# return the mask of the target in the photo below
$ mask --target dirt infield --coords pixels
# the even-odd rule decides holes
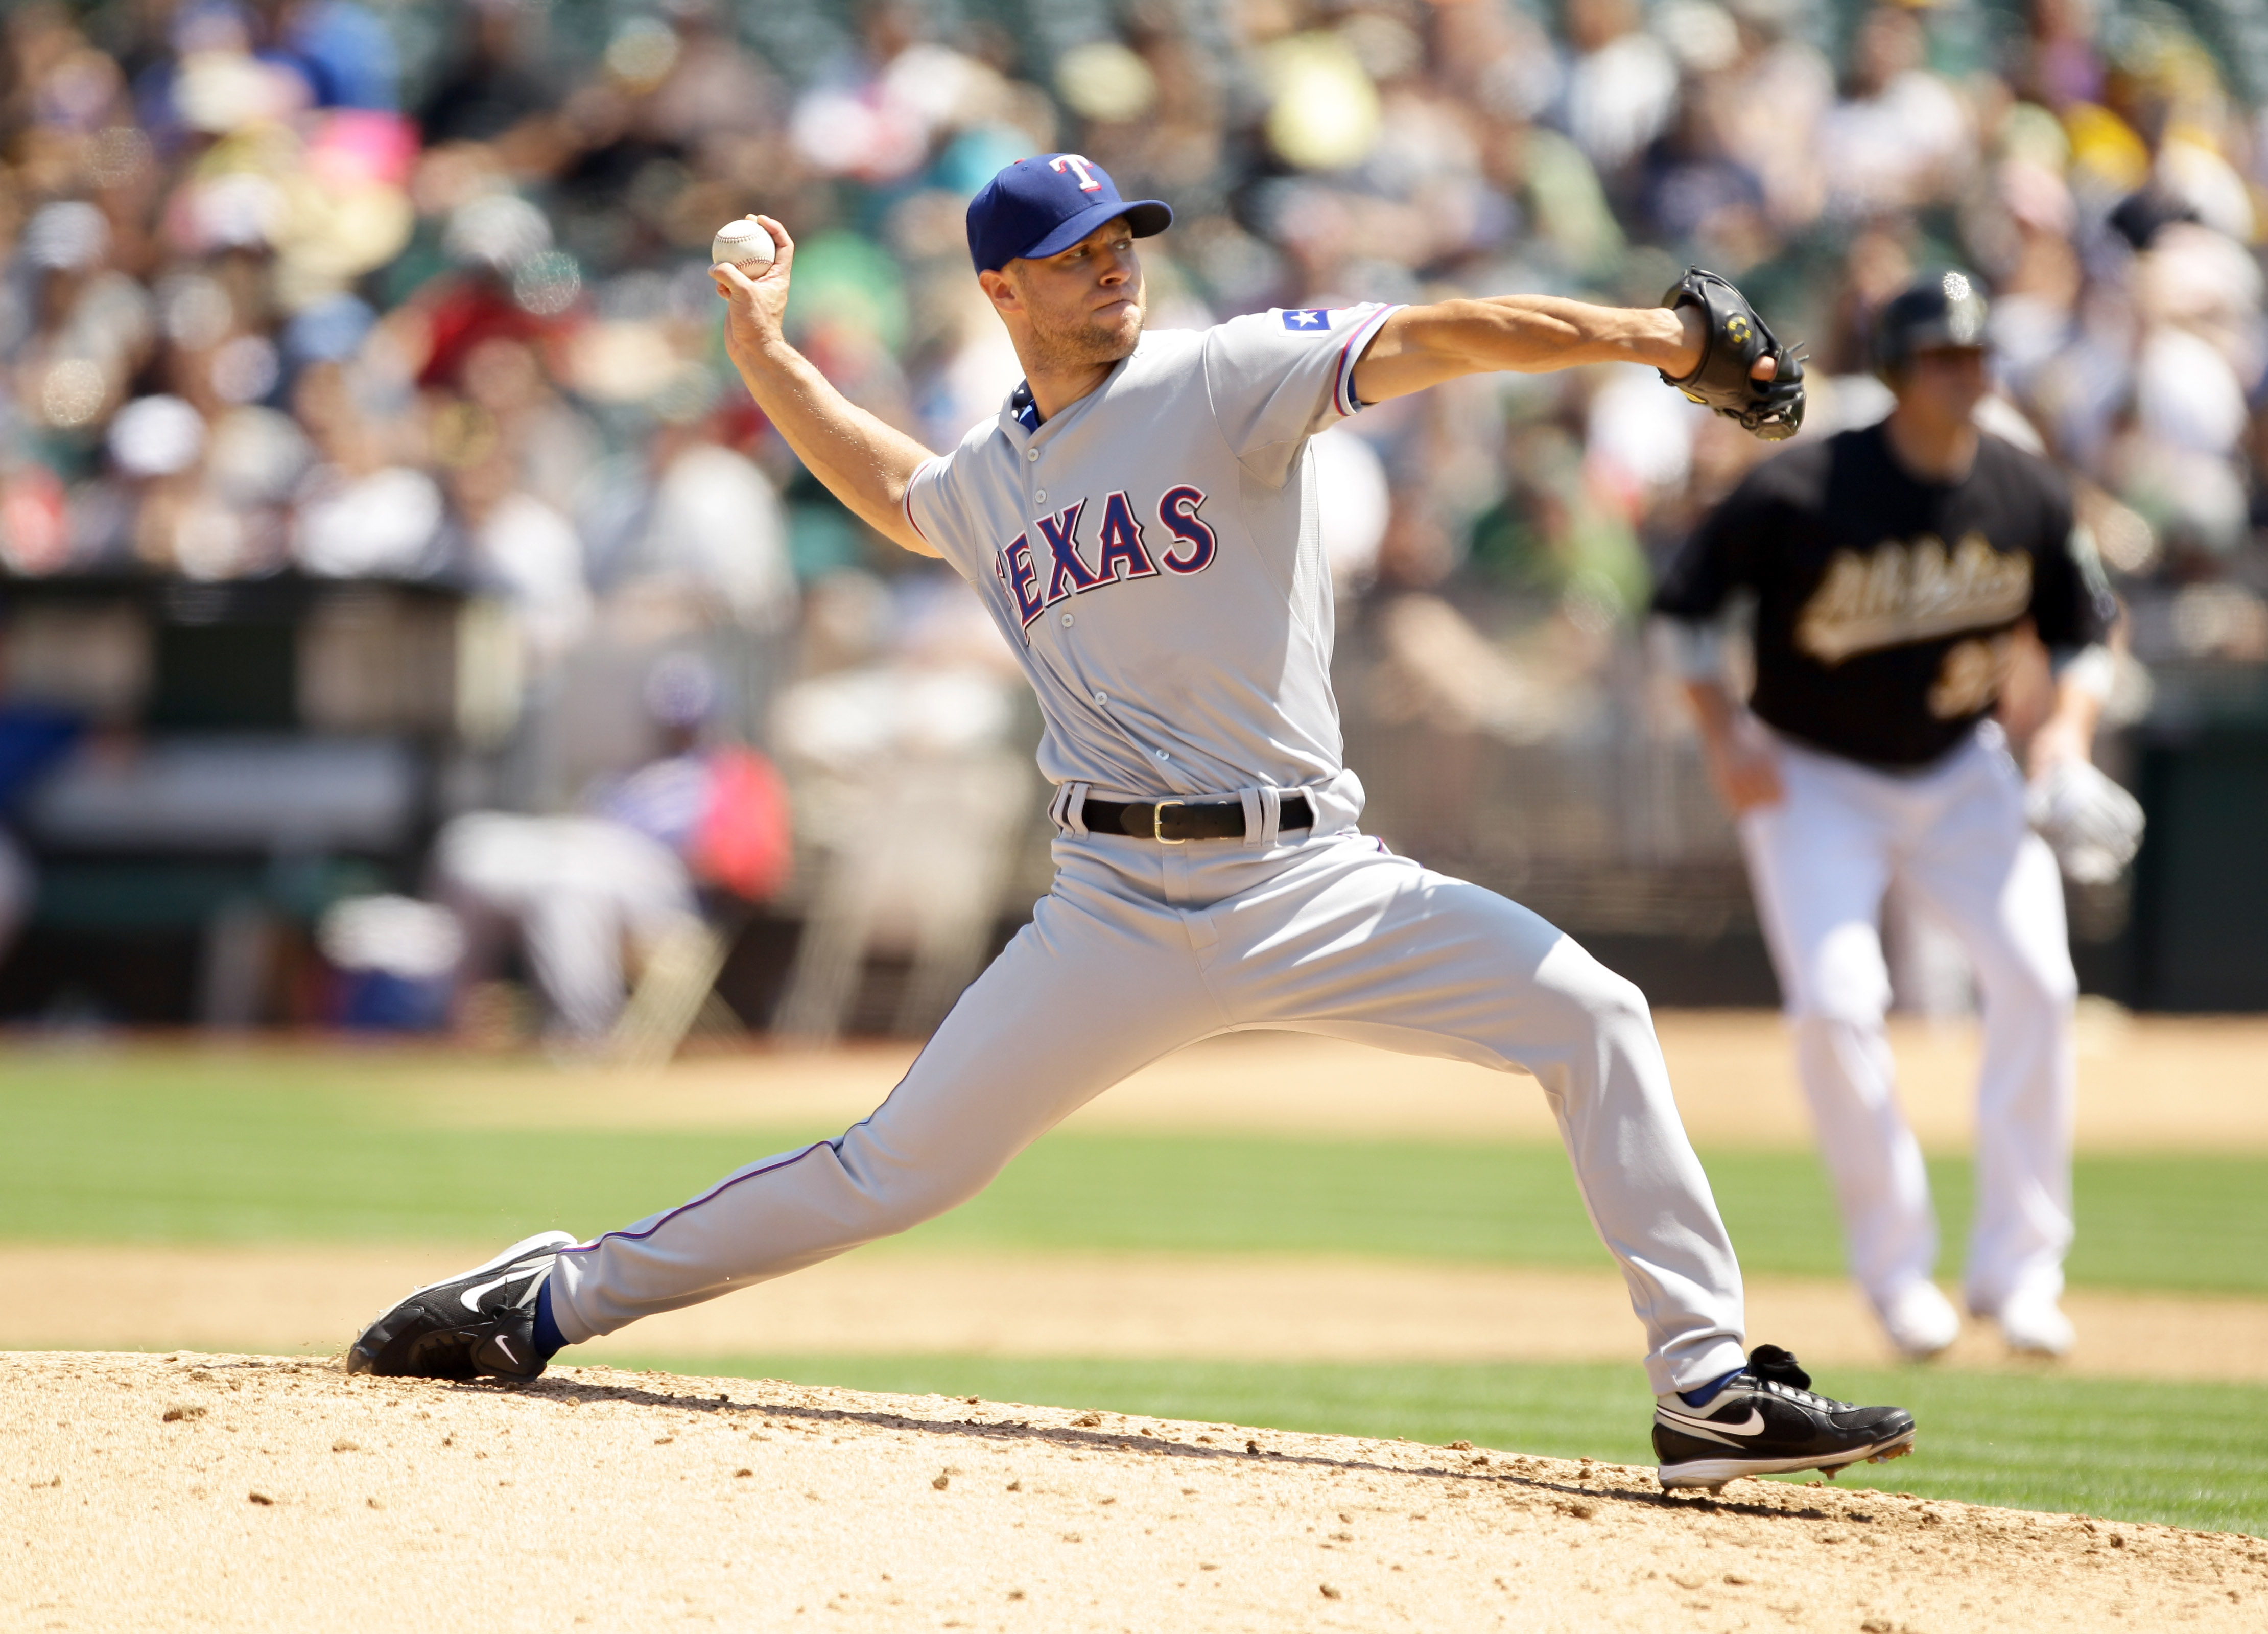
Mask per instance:
[[[2268,1604],[2268,1545],[2243,1537],[1930,1502],[1868,1490],[1744,1481],[1716,1500],[1665,1497],[1647,1470],[1435,1447],[982,1402],[567,1368],[526,1389],[346,1379],[331,1365],[250,1357],[0,1356],[0,1626],[21,1630],[407,1628],[639,1630],[704,1623],[740,1629],[979,1630],[1800,1630],[1844,1634],[2102,1627],[2256,1630]]]
[[[1265,1031],[1223,1036],[1173,1054],[1100,1097],[1066,1122],[1070,1130],[1205,1131],[1330,1137],[1559,1139],[1549,1106],[1531,1083],[1458,1061],[1397,1055],[1330,1039]],[[414,1091],[409,1110],[422,1120],[477,1127],[847,1127],[877,1105],[914,1057],[914,1046],[882,1044],[816,1050],[765,1047],[681,1060],[665,1073],[633,1078],[605,1072],[440,1069]],[[2268,1020],[2139,1017],[2090,1003],[2080,1016],[2077,1140],[2082,1151],[2268,1151]],[[1656,1021],[1683,1117],[1697,1144],[1743,1150],[1808,1148],[1814,1140],[1781,1021],[1770,1012],[1662,1012]],[[1979,1042],[1973,1024],[1893,1021],[1903,1102],[1924,1146],[1935,1152],[1969,1150]]]
[[[577,1359],[689,1358],[794,1354],[920,1354],[1333,1362],[1633,1361],[1645,1343],[1621,1278],[1611,1270],[1447,1265],[1285,1255],[882,1253],[857,1253],[727,1298],[655,1317],[573,1354]],[[0,1349],[200,1348],[335,1354],[363,1323],[408,1290],[483,1261],[495,1246],[175,1246],[0,1245]],[[2082,1376],[2268,1382],[2268,1300],[2086,1290],[2066,1297],[2080,1342],[2055,1372]],[[1861,1298],[1844,1279],[1749,1278],[1749,1332],[1793,1346],[1815,1366],[1880,1365],[1894,1359]],[[2039,1371],[2040,1364],[2010,1361],[1989,1325],[1974,1322],[1940,1368]]]

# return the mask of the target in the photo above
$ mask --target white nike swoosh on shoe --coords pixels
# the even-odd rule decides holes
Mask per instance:
[[[498,1350],[502,1352],[506,1360],[517,1365],[518,1359],[510,1350],[508,1341],[501,1335],[496,1335],[493,1341]]]
[[[1742,1423],[1723,1422],[1679,1414],[1665,1408],[1658,1409],[1665,1419],[1680,1427],[1689,1426],[1698,1431],[1751,1437],[1765,1429],[1765,1419],[1752,1405],[1746,1421]]]
[[[539,1275],[548,1268],[540,1265],[515,1267],[503,1275],[466,1290],[460,1297],[467,1310],[477,1310],[480,1299],[487,1293],[510,1282],[521,1278]]]

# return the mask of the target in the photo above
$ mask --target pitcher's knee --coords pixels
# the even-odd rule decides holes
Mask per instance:
[[[852,1140],[846,1139],[837,1150],[843,1168],[864,1204],[865,1234],[876,1237],[897,1234],[953,1209],[979,1194],[998,1172],[997,1166],[976,1174],[960,1168],[909,1165],[858,1150]]]
[[[947,1212],[975,1197],[983,1188],[983,1182],[959,1186],[912,1181],[909,1177],[901,1177],[899,1183],[874,1194],[873,1221],[882,1236],[902,1232]]]
[[[1539,988],[1554,995],[1566,1009],[1570,1024],[1603,1035],[1632,1029],[1652,1032],[1651,1009],[1641,989],[1570,943],[1555,950],[1538,982]]]

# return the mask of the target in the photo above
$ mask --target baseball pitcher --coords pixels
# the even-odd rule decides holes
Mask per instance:
[[[1057,877],[1030,923],[964,994],[886,1102],[841,1137],[753,1163],[688,1202],[586,1241],[549,1232],[396,1305],[356,1339],[350,1365],[378,1373],[534,1377],[557,1348],[807,1266],[932,1216],[975,1195],[1026,1144],[1139,1067],[1197,1039],[1243,1028],[1310,1031],[1532,1076],[1556,1113],[1586,1202],[1645,1326],[1664,1483],[1713,1486],[1741,1474],[1841,1466],[1909,1449],[1911,1415],[1827,1400],[1781,1349],[1744,1349],[1742,1283],[1732,1246],[1681,1123],[1643,996],[1543,920],[1510,901],[1397,857],[1359,832],[1362,786],[1344,764],[1329,668],[1334,622],[1308,440],[1366,405],[1481,370],[1543,371],[1600,361],[1641,362],[1767,437],[1792,432],[1802,410],[1801,374],[1731,285],[1690,274],[1662,309],[1615,310],[1540,296],[1264,312],[1197,332],[1147,332],[1137,240],[1168,227],[1167,205],[1123,200],[1101,166],[1060,153],[1006,166],[970,203],[968,240],[979,283],[1012,339],[1027,376],[994,418],[938,455],[846,402],[783,333],[794,245],[769,218],[777,259],[755,279],[720,263],[730,352],[755,402],[813,471],[870,526],[910,551],[943,558],[980,594],[1041,700]]]

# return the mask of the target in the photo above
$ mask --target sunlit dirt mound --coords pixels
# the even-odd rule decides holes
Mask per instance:
[[[1663,1495],[1649,1469],[949,1398],[880,1395],[762,1381],[563,1368],[527,1388],[348,1378],[332,1364],[235,1355],[0,1354],[0,1626],[11,1630],[673,1629],[703,1622],[735,1628],[1086,1630],[1533,1629],[1919,1630],[2154,1628],[2256,1630],[2268,1624],[2268,1544],[2244,1537],[1967,1506],[1845,1487],[1737,1482],[1718,1500]]]

